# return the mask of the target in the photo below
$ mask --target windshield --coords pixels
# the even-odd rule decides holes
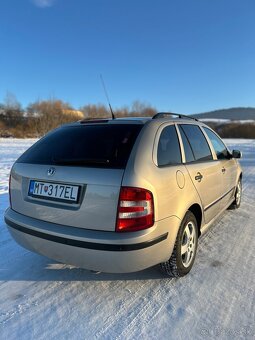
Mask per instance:
[[[73,166],[88,166],[114,168],[124,168],[126,164],[135,141],[143,125],[133,124],[100,124],[96,125],[86,125],[63,127],[54,131],[40,140],[20,157],[17,162],[22,163]]]

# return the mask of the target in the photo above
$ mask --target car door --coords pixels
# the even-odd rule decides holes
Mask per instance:
[[[235,160],[231,156],[227,148],[221,139],[209,128],[203,126],[203,129],[208,137],[213,147],[219,163],[220,164],[222,181],[222,189],[223,189],[221,201],[221,205],[222,209],[230,204],[233,197],[236,184],[237,172],[237,165]]]
[[[222,174],[219,162],[215,162],[209,145],[200,127],[192,124],[178,124],[179,129],[182,140],[185,156],[186,167],[189,173],[191,179],[200,197],[203,206],[205,222],[207,223],[219,213],[221,209],[221,204],[220,199],[222,195]]]

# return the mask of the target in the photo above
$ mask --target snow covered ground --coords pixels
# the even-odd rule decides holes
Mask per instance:
[[[189,275],[180,279],[169,279],[163,276],[157,266],[141,272],[130,274],[94,274],[86,270],[58,263],[30,252],[17,245],[10,236],[3,221],[3,213],[8,205],[8,174],[13,161],[35,140],[0,139],[0,339],[145,339],[255,339],[255,298],[254,294],[255,268],[254,254],[255,244],[254,231],[255,209],[255,140],[225,140],[231,149],[240,149],[243,153],[242,165],[244,171],[243,200],[241,208],[237,211],[227,211],[200,241],[196,262]]]

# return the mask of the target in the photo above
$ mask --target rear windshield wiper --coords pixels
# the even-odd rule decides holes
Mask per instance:
[[[97,165],[102,164],[109,164],[111,160],[107,159],[74,159],[76,158],[68,159],[64,159],[66,158],[60,159],[55,159],[53,158],[52,160],[55,164],[60,165],[93,165],[93,164]]]

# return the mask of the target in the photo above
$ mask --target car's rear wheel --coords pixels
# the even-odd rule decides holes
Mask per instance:
[[[178,232],[174,248],[170,259],[166,262],[160,264],[163,272],[172,277],[180,277],[186,275],[191,269],[193,265],[195,259],[197,247],[198,239],[198,231],[197,222],[194,214],[188,211],[185,216],[182,222]]]
[[[237,209],[239,208],[241,204],[242,192],[242,182],[240,178],[236,187],[235,194],[235,198],[233,202],[230,206],[230,209]]]

